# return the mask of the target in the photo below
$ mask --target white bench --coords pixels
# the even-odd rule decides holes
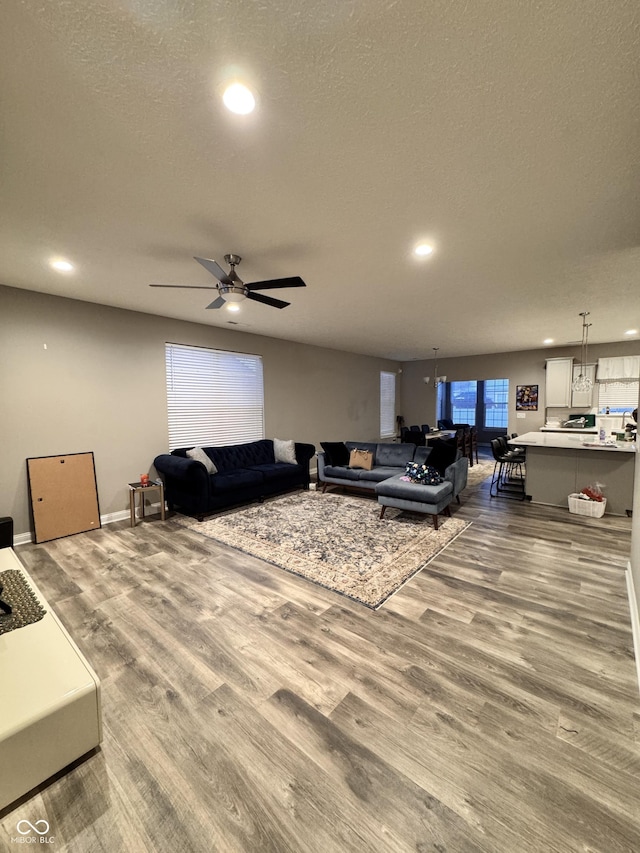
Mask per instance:
[[[46,613],[40,621],[0,635],[0,810],[4,808],[101,743],[102,736],[99,680],[11,548],[0,549],[0,571],[17,570],[25,577]]]

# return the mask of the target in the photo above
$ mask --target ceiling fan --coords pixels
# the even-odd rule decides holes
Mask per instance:
[[[150,287],[180,288],[189,289],[214,289],[218,291],[218,297],[207,306],[207,309],[219,309],[227,303],[240,302],[246,298],[277,308],[282,309],[291,303],[258,293],[254,291],[293,287],[306,287],[305,283],[299,276],[249,283],[243,282],[237,274],[235,268],[241,261],[241,256],[234,254],[228,254],[224,256],[226,262],[231,268],[227,274],[215,260],[197,257],[193,258],[212,274],[217,280],[216,285],[204,286],[151,284]]]

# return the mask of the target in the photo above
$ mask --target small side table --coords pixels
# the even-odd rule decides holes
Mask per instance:
[[[129,483],[128,485],[130,492],[130,513],[131,527],[136,527],[136,495],[141,494],[140,501],[141,518],[145,518],[145,495],[154,490],[159,490],[160,504],[160,514],[163,521],[165,520],[165,509],[164,486],[161,480],[150,481],[148,485],[143,485],[139,482]]]

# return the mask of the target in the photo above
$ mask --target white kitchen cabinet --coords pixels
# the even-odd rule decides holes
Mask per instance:
[[[571,396],[571,408],[590,408],[593,404],[593,395],[595,386],[596,368],[596,364],[586,364],[584,373],[592,381],[592,386],[590,390],[586,392],[577,392],[572,389]],[[572,374],[572,381],[578,377],[581,371],[581,364],[574,364]]]
[[[546,360],[545,407],[561,407],[566,408],[571,406],[571,386],[572,380],[573,358],[555,358]]]

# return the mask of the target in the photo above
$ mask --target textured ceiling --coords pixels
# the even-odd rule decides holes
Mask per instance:
[[[640,326],[640,198],[640,6],[636,0],[472,0],[269,0],[164,0],[55,0],[43,2],[9,0],[4,5],[0,44],[2,111],[0,233],[0,283],[214,325],[237,321],[239,330],[397,359],[431,357],[434,345],[446,356],[537,348],[547,336],[562,344],[580,338],[580,310],[591,311],[591,342],[622,340],[626,329]],[[222,259],[230,251],[244,256],[238,273],[247,281],[300,274],[307,289],[269,292],[293,303],[282,311],[245,301],[239,313],[204,311],[215,292],[150,289],[149,282],[207,285],[213,281],[192,255]],[[258,109],[249,117],[232,116],[220,104],[221,87],[235,73],[258,92]],[[46,265],[53,253],[77,263],[76,274],[62,277]],[[437,248],[432,258],[417,262],[410,251],[419,238],[429,238]]]

